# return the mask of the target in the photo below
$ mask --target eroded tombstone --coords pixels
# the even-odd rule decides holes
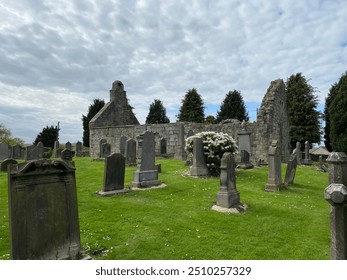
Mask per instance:
[[[301,144],[300,142],[296,142],[295,155],[296,155],[297,163],[297,164],[301,164],[302,159]]]
[[[16,260],[69,259],[79,259],[81,250],[75,174],[75,167],[70,163],[65,161],[55,160],[37,160],[9,166],[8,184],[10,235],[11,258]]]
[[[254,167],[252,163],[250,161],[250,155],[248,151],[246,150],[241,150],[241,160],[240,164],[238,164],[237,168],[242,169],[252,169]]]
[[[190,175],[193,176],[204,177],[209,176],[209,171],[206,165],[204,154],[203,139],[196,136],[193,140],[193,163],[191,167],[190,168]]]
[[[158,170],[155,164],[155,138],[154,133],[147,131],[143,134],[142,141],[142,149],[141,161],[137,164],[137,169],[134,174],[134,180],[132,183],[132,187],[144,188],[161,185],[161,183],[158,179]]]
[[[266,185],[265,191],[274,192],[279,191],[282,186],[281,167],[281,149],[278,140],[273,140],[270,147],[269,146],[268,157],[268,181]]]
[[[216,205],[220,207],[227,208],[237,208],[240,204],[240,193],[236,189],[235,163],[234,158],[232,154],[228,152],[223,154],[221,161],[220,172],[220,189],[217,195]]]
[[[178,129],[177,144],[175,150],[174,158],[178,160],[185,160],[187,156],[185,150],[185,133],[184,124],[182,123],[178,123]]]
[[[27,146],[25,150],[25,154],[24,157],[25,161],[36,160],[40,159],[39,158],[39,150],[37,146],[35,145],[29,145],[31,146]]]
[[[343,184],[347,187],[347,157],[345,153],[343,152],[332,152],[326,161],[328,163],[329,181],[330,184],[334,183],[339,184]]]
[[[67,143],[66,141],[65,148],[71,150],[72,150],[72,144],[68,141]]]
[[[75,152],[67,148],[65,148],[61,153],[61,159],[65,161],[72,161],[73,157],[75,153]]]
[[[12,158],[15,159],[22,159],[24,157],[23,152],[23,148],[18,144],[12,147]]]
[[[297,164],[297,160],[296,155],[291,155],[290,159],[288,161],[285,177],[284,182],[284,186],[287,187],[288,187],[289,184],[293,184],[296,172]]]
[[[44,150],[44,146],[42,142],[39,142],[36,147],[37,149],[38,159],[43,159]]]
[[[57,158],[61,156],[61,151],[59,141],[55,141],[54,144],[53,152],[52,156],[53,158]]]
[[[128,139],[126,142],[126,148],[125,152],[126,164],[129,166],[135,166],[136,164],[136,141],[133,139]]]
[[[127,137],[125,136],[121,136],[120,139],[120,152],[123,156],[125,155],[126,145]]]
[[[0,160],[2,160],[6,159],[10,157],[9,150],[9,146],[5,143],[0,143]]]
[[[82,156],[82,144],[79,140],[76,144],[76,156],[78,157]]]
[[[309,153],[310,145],[308,141],[306,141],[305,144],[305,159],[301,162],[305,165],[311,165],[312,163],[312,161]]]
[[[107,143],[103,143],[101,149],[101,157],[104,158],[105,158],[111,154],[111,144]]]
[[[103,181],[103,186],[102,190],[98,192],[99,195],[104,196],[109,196],[129,192],[129,189],[124,189],[125,169],[125,158],[122,154],[118,153],[113,153],[113,154],[105,158],[104,174]]]
[[[7,172],[7,169],[10,164],[17,164],[18,162],[14,159],[8,158],[10,159],[7,159],[3,160],[0,164],[0,171],[5,172]]]

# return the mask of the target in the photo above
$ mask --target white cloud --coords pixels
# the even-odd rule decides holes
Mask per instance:
[[[161,99],[173,122],[187,89],[195,87],[203,98],[206,107],[218,107],[229,90],[238,89],[246,102],[260,102],[271,81],[278,78],[287,79],[291,74],[302,72],[317,91],[322,103],[331,85],[335,83],[346,70],[347,61],[347,32],[344,26],[347,19],[347,7],[343,1],[268,1],[149,1],[76,1],[0,1],[0,97],[2,101],[0,119],[15,135],[31,142],[46,123],[61,121],[63,141],[76,141],[82,138],[81,114],[86,114],[89,104],[96,98],[108,99],[108,93],[114,80],[121,80],[124,84],[131,104],[140,122],[144,122],[151,102],[155,99]],[[18,96],[19,101],[14,101],[13,96]],[[47,110],[47,102],[52,106]]]

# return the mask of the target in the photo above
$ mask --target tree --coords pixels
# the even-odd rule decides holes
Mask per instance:
[[[347,129],[346,131],[347,123],[347,71],[340,79],[337,84],[333,85],[330,91],[330,93],[326,101],[325,110],[326,114],[325,115],[326,124],[325,129],[325,136],[326,142],[331,141],[330,146],[331,150],[342,152],[347,152]]]
[[[216,122],[216,118],[214,116],[210,115],[208,115],[205,119],[205,123],[210,124],[215,124]]]
[[[316,109],[318,104],[318,100],[313,88],[301,73],[291,75],[287,80],[286,89],[288,106],[289,128],[289,133],[291,145],[294,150],[296,142],[300,142],[303,147],[306,140],[312,143],[320,143],[320,124],[319,120],[320,114]]]
[[[5,143],[11,146],[18,145],[16,144],[23,145],[24,145],[24,141],[22,139],[14,137],[12,137],[12,135],[11,131],[7,128],[1,122],[0,124],[0,143]]]
[[[40,142],[42,142],[44,147],[49,147],[53,149],[54,147],[54,142],[58,140],[59,133],[59,129],[56,125],[56,127],[52,126],[46,126],[46,128],[43,128],[42,132],[39,133],[36,138],[33,144],[36,145]]]
[[[325,101],[324,116],[325,123],[324,132],[324,144],[328,151],[333,151],[332,144],[331,146],[330,131],[330,119],[329,108],[332,102],[336,96],[338,92],[338,84],[336,83],[333,85],[332,85],[329,91],[329,93]]]
[[[220,111],[217,112],[217,122],[220,122],[227,119],[237,119],[242,122],[243,121],[249,121],[248,113],[246,112],[246,108],[242,97],[240,92],[236,90],[232,90],[234,91],[229,91],[220,107]]]
[[[188,90],[183,100],[182,99],[182,103],[178,116],[178,121],[183,122],[188,122],[203,123],[204,121],[204,105],[201,96],[196,92],[198,91],[194,88]]]
[[[153,103],[150,106],[149,113],[146,119],[146,124],[155,124],[170,123],[170,121],[168,117],[166,115],[166,110],[164,106],[163,105],[162,101],[158,100],[155,99]]]
[[[89,107],[87,115],[88,116],[82,115],[83,131],[83,144],[85,147],[89,147],[89,123],[92,118],[103,108],[105,104],[104,100],[98,99],[94,99],[92,104]]]

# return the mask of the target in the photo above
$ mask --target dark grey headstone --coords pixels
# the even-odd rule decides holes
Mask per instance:
[[[72,161],[73,155],[74,157],[75,152],[70,150],[71,149],[65,148],[61,153],[61,159],[65,161]]]
[[[31,146],[27,146],[25,150],[25,158],[24,156],[25,161],[36,160],[40,159],[39,158],[39,150],[37,146],[35,145],[29,145]]]
[[[76,156],[78,156],[78,157],[82,155],[82,144],[79,140],[76,144]]]
[[[101,139],[99,143],[99,148],[100,152],[99,153],[99,157],[101,158],[105,157],[103,149],[103,145],[108,142],[107,141],[106,139]]]
[[[9,146],[5,143],[0,143],[0,160],[2,160],[6,159],[10,157],[9,150]]]
[[[72,145],[69,141],[65,144],[65,148],[71,150],[72,150]]]
[[[126,145],[127,137],[125,136],[121,136],[120,139],[120,152],[123,156],[125,155]]]
[[[12,158],[15,159],[23,159],[24,157],[23,148],[19,145],[18,144],[12,147]]]
[[[204,154],[203,142],[203,138],[199,138],[195,137],[193,141],[193,163],[190,169],[190,175],[193,176],[204,177],[209,175],[209,171],[206,165]]]
[[[302,158],[301,144],[300,142],[296,142],[296,147],[295,152],[297,160],[297,164],[301,164]]]
[[[37,145],[38,160],[39,159],[43,159],[44,150],[44,146],[42,142],[39,142]]]
[[[269,149],[268,154],[268,169],[269,167],[268,176],[268,181],[266,185],[265,191],[269,191],[274,192],[279,191],[282,186],[281,167],[281,149],[279,145],[279,141],[275,140],[273,140]]]
[[[288,187],[289,184],[293,184],[294,183],[295,173],[296,175],[297,160],[296,155],[292,155],[288,161],[285,177],[284,182],[284,186],[287,187]]]
[[[126,164],[130,166],[135,166],[136,164],[136,141],[133,139],[128,139],[126,143],[125,158],[126,156]]]
[[[7,159],[3,160],[0,164],[0,170],[3,172],[7,172],[7,169],[10,164],[17,164],[18,162],[16,160],[12,159]]]
[[[102,144],[101,151],[101,157],[104,158],[105,158],[111,154],[111,144],[107,143],[103,143],[105,144]]]
[[[305,165],[311,165],[312,163],[312,161],[309,153],[310,145],[308,141],[306,141],[305,144],[305,157],[303,161],[301,162]]]
[[[39,160],[37,161],[31,161],[15,165],[11,165],[9,169],[9,188],[8,192],[9,196],[9,209],[11,258],[25,260],[56,259],[79,259],[81,249],[76,189],[75,170],[74,166],[68,162],[55,160]]]

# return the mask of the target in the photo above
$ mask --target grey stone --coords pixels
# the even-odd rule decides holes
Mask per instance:
[[[209,176],[209,171],[206,165],[204,154],[203,142],[202,138],[195,137],[193,141],[193,163],[190,169],[190,175],[193,176],[204,177]]]
[[[123,156],[125,155],[126,145],[127,137],[125,136],[121,136],[120,139],[120,152]]]
[[[185,135],[184,131],[185,131],[183,123],[179,123],[177,124],[178,128],[178,134],[177,143],[174,154],[174,158],[178,160],[185,160],[187,155],[186,156],[185,147]]]
[[[248,151],[246,152],[251,153],[251,143],[250,138],[251,132],[250,132],[243,130],[239,132],[238,133],[238,147],[240,151]]]
[[[297,159],[296,155],[292,155],[288,161],[284,182],[284,186],[287,187],[288,187],[289,184],[293,184],[296,172],[297,164]]]
[[[18,145],[13,146],[12,149],[12,158],[15,159],[23,159],[24,157],[24,148],[21,146],[17,144]]]
[[[25,161],[36,160],[40,159],[39,158],[39,150],[37,146],[35,145],[29,145],[31,146],[27,146],[25,152],[25,158],[24,156]]]
[[[238,164],[237,168],[242,169],[251,169],[255,166],[250,162],[250,156],[249,152],[245,150],[241,150],[241,162],[242,163]]]
[[[240,193],[236,189],[235,163],[234,156],[230,153],[224,153],[221,160],[220,173],[220,190],[217,195],[217,200],[216,205],[220,207],[229,208],[237,208],[240,204]]]
[[[147,131],[143,135],[141,161],[137,164],[137,169],[134,173],[134,179],[132,183],[133,188],[134,187],[144,188],[148,187],[157,186],[162,183],[158,180],[158,170],[155,164],[155,144],[154,137],[155,139],[154,133]]]
[[[71,150],[72,150],[72,144],[68,141],[67,143],[66,141],[65,148]]]
[[[101,147],[101,155],[100,153],[101,158],[105,158],[111,154],[111,145],[108,143],[103,143]]]
[[[82,144],[79,140],[76,144],[76,156],[78,157],[82,156],[83,153],[82,148]]]
[[[14,159],[7,159],[3,160],[0,164],[0,170],[3,172],[7,172],[7,169],[10,164],[17,164],[18,162]]]
[[[4,143],[0,143],[0,160],[2,160],[6,159],[10,157],[9,148],[8,144]]]
[[[126,164],[129,166],[135,166],[136,164],[136,141],[133,139],[128,139],[126,143],[125,158],[126,156]]]
[[[302,163],[305,165],[312,165],[312,161],[309,153],[310,145],[308,141],[306,141],[305,144],[305,159],[302,160]]]
[[[67,148],[65,148],[61,153],[61,159],[65,161],[72,161],[73,155],[74,157],[75,152]]]
[[[75,174],[75,169],[73,165],[68,162],[57,160],[37,160],[9,166],[9,175],[8,191],[9,199],[10,243],[11,259],[31,260],[50,259],[79,259],[81,250]]]
[[[347,187],[347,157],[345,153],[343,152],[332,152],[326,161],[328,163],[329,181],[330,184],[334,183],[337,184],[343,184]]]
[[[166,155],[167,153],[167,142],[165,138],[162,138],[160,141],[160,154],[162,155]]]
[[[347,260],[347,189],[345,185],[332,183],[325,190],[324,195],[325,199],[329,202],[330,206],[330,219],[331,253],[331,258],[335,260]]]
[[[301,144],[300,142],[296,142],[296,146],[295,153],[297,161],[297,164],[301,164],[302,159]]]
[[[279,191],[282,186],[281,165],[281,149],[278,140],[273,140],[269,149],[268,156],[268,166],[269,170],[268,175],[268,181],[266,185],[265,191],[267,191],[274,192]]]
[[[57,158],[61,156],[61,151],[59,141],[55,141],[54,144],[53,152],[52,156],[53,158]]]

